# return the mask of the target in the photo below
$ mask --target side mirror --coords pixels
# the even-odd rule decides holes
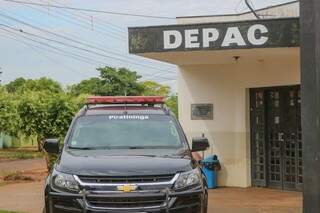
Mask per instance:
[[[59,141],[59,139],[46,139],[44,143],[43,148],[47,153],[52,154],[58,154],[60,150]]]
[[[192,141],[192,150],[190,151],[194,152],[203,151],[207,150],[210,146],[208,139],[204,137],[200,137],[198,138],[193,138]]]

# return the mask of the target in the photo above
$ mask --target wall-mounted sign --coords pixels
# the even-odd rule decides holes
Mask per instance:
[[[191,107],[191,120],[213,120],[213,104],[192,104]]]
[[[275,19],[220,23],[197,24],[189,25],[176,25],[149,27],[129,28],[129,49],[131,53],[161,52],[176,51],[208,50],[221,49],[237,49],[256,48],[279,47],[294,47],[299,46],[299,18],[290,18],[288,19]]]
[[[218,28],[214,28],[190,29],[185,30],[181,32],[177,30],[163,30],[163,45],[165,50],[170,49],[176,49],[181,48],[184,44],[184,48],[188,49],[193,48],[200,48],[201,46],[204,48],[208,48],[215,45],[221,47],[229,47],[233,45],[238,46],[260,46],[266,44],[269,39],[269,30],[266,25],[262,24],[253,24],[241,34],[240,27],[229,27],[225,28],[225,32],[221,32]],[[220,39],[221,42],[216,42]]]

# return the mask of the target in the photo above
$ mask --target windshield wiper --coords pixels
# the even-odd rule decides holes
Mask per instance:
[[[131,146],[127,148],[131,149],[145,149],[147,147],[139,146]]]
[[[69,149],[85,150],[99,150],[110,149],[110,147],[109,146],[105,146],[104,148],[104,146],[96,147],[71,147],[70,145]]]
[[[83,150],[93,150],[96,148],[90,147],[67,147],[70,149]]]
[[[177,155],[161,155],[158,157],[163,158],[172,158],[177,159],[178,158],[182,158],[185,156]]]

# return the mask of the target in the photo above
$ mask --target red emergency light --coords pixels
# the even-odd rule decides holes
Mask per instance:
[[[165,101],[165,97],[159,96],[91,96],[87,98],[86,104],[163,104]]]

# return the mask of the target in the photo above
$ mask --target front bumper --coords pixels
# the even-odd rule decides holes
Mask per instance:
[[[80,194],[72,194],[52,191],[47,194],[46,199],[46,212],[49,213],[81,212],[90,213],[98,212],[113,213],[160,213],[201,213],[204,206],[204,193],[202,188],[195,189],[181,192],[175,192],[168,189],[161,191],[150,191],[140,192],[122,193],[104,192],[84,191]]]

